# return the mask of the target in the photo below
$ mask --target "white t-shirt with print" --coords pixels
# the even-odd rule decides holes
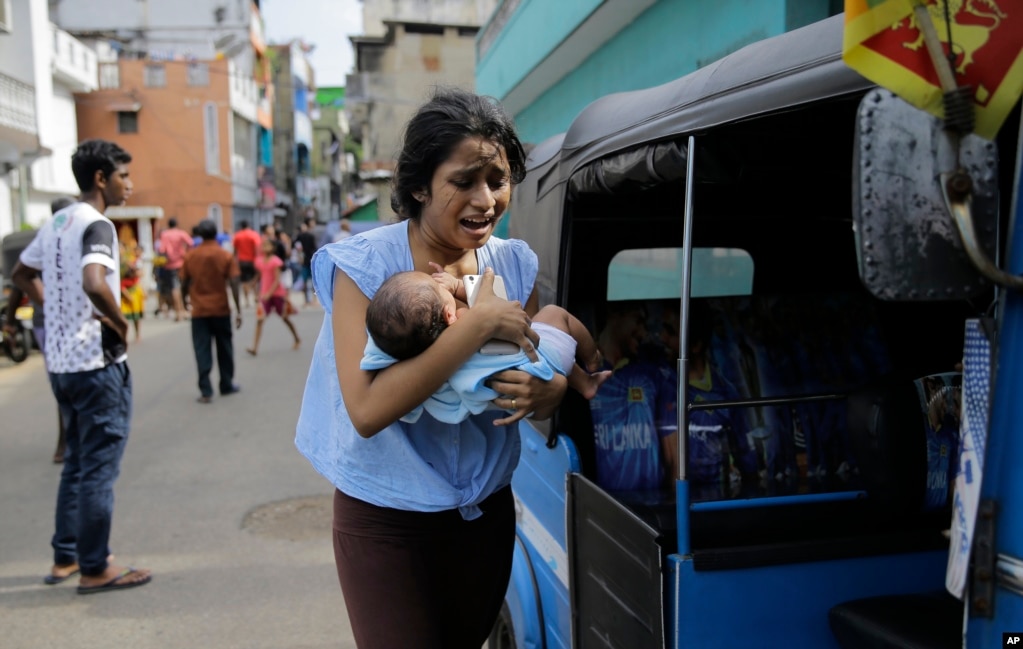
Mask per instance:
[[[100,264],[106,268],[106,281],[116,302],[120,303],[119,249],[113,223],[88,203],[75,203],[55,214],[40,227],[37,235],[20,256],[21,264],[40,271],[44,290],[44,306],[46,337],[45,355],[48,372],[60,374],[95,370],[126,359],[126,346],[118,334],[97,319],[98,312],[83,290],[83,269],[90,264]]]

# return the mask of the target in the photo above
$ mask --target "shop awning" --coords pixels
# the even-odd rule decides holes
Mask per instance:
[[[112,220],[145,219],[161,219],[164,215],[164,211],[162,207],[156,206],[117,206],[106,209],[105,215]]]
[[[106,109],[110,112],[138,112],[142,106],[140,102],[134,101],[126,100],[124,101],[115,101],[107,104]]]

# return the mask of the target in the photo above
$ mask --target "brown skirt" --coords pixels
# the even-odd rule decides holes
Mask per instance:
[[[353,634],[359,649],[481,649],[502,606],[510,576],[515,532],[514,504],[510,487],[504,487],[479,504],[484,515],[467,522],[457,510],[426,513],[378,507],[335,490],[333,538],[337,570]]]

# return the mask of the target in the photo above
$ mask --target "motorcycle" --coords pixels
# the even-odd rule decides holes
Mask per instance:
[[[0,327],[0,347],[8,358],[15,363],[20,363],[26,360],[33,345],[31,327],[33,306],[26,304],[17,307],[15,314],[17,322],[17,329],[11,336],[4,327]],[[5,322],[8,304],[6,295],[0,301],[0,322]]]

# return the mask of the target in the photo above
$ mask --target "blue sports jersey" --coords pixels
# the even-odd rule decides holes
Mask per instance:
[[[687,465],[687,479],[693,483],[724,484],[729,458],[730,449],[741,444],[737,440],[744,440],[748,431],[741,409],[718,408],[706,410],[694,409],[689,414],[689,439]],[[727,401],[742,398],[736,388],[710,365],[702,380],[690,380],[687,389],[687,398],[692,403]]]
[[[673,413],[668,421],[666,415],[674,410],[664,403],[669,400],[674,401],[673,390],[666,389],[662,373],[657,366],[645,363],[630,363],[616,369],[611,378],[601,385],[596,395],[590,402],[596,444],[597,468],[597,481],[605,489],[614,491],[654,489],[662,485],[665,476],[660,447],[662,437],[674,432],[676,424]]]
[[[960,422],[950,413],[944,413],[937,429],[933,429],[928,424],[926,441],[928,470],[925,494],[925,510],[940,509],[948,503],[950,488],[954,480],[959,444],[959,434]]]

